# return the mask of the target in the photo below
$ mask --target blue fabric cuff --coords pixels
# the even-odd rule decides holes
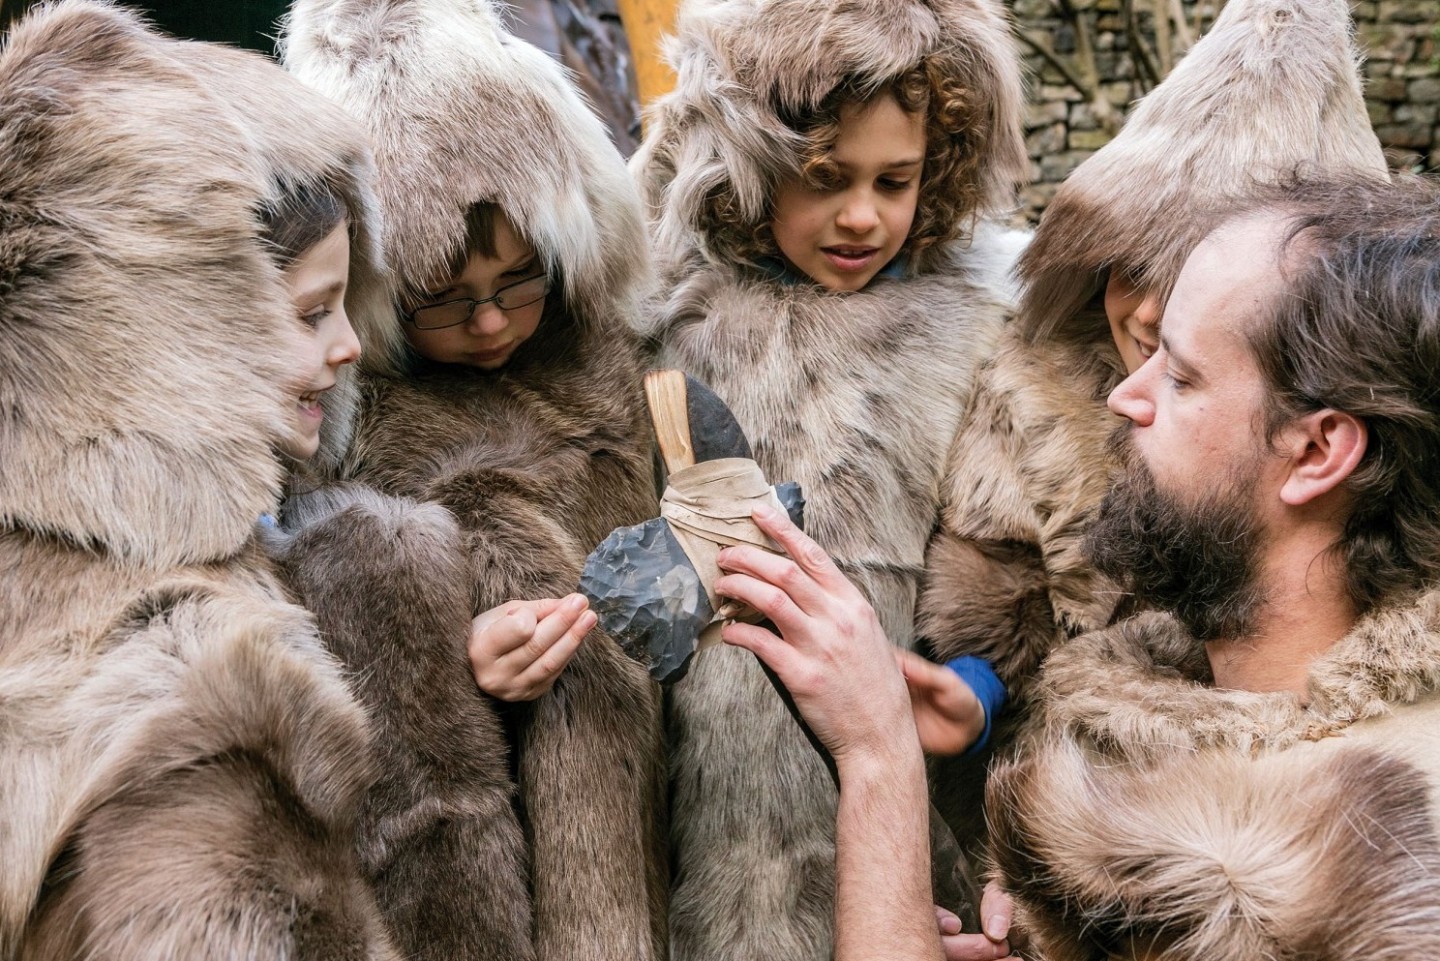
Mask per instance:
[[[983,658],[967,655],[948,661],[945,665],[970,687],[979,701],[984,714],[984,724],[981,734],[974,744],[963,753],[966,755],[978,754],[987,745],[992,727],[992,720],[1007,699],[1007,690],[989,663]]]

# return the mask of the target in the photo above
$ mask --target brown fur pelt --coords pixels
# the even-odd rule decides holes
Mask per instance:
[[[466,651],[471,619],[470,579],[460,528],[444,508],[389,498],[360,485],[330,485],[312,495],[291,497],[286,506],[286,523],[299,531],[277,549],[282,569],[307,608],[315,611],[326,643],[345,666],[357,696],[374,724],[379,778],[361,806],[357,837],[362,863],[397,939],[412,959],[533,959],[527,847],[519,820],[506,733],[493,703],[479,691],[470,675]]]
[[[1055,961],[1152,952],[1178,960],[1222,957],[1331,959],[1425,957],[1440,951],[1440,851],[1435,800],[1440,770],[1440,597],[1433,593],[1368,615],[1310,668],[1305,706],[1292,694],[1213,689],[1203,648],[1166,614],[1144,614],[1070,643],[1051,656],[1042,674],[1038,715],[1022,760],[996,770],[989,795],[995,863],[1042,955]]]
[[[1030,682],[1046,655],[1066,639],[1105,626],[1127,596],[1121,587],[1095,572],[1080,552],[1085,530],[1109,483],[1111,468],[1105,452],[1106,439],[1121,421],[1105,408],[1105,397],[1120,378],[1120,360],[1107,331],[1090,343],[1068,344],[1055,339],[1031,345],[1012,326],[980,375],[977,389],[951,450],[944,485],[940,525],[927,550],[925,580],[918,605],[917,629],[936,661],[969,655],[985,658],[1007,686],[1009,701],[992,728],[991,747],[982,755],[931,760],[934,802],[964,848],[977,858],[984,846],[984,769],[994,751],[1005,753],[1026,713]]]
[[[299,0],[291,12],[282,46],[287,67],[366,121],[374,143],[386,252],[395,269],[399,299],[429,289],[464,246],[466,211],[477,202],[497,204],[558,280],[538,329],[499,372],[440,366],[418,359],[405,347],[365,351],[366,374],[354,445],[341,473],[390,495],[443,505],[458,523],[472,614],[515,598],[560,596],[575,590],[584,556],[615,527],[641,522],[657,513],[650,434],[640,386],[643,363],[632,323],[650,275],[637,193],[602,126],[551,58],[505,32],[501,4],[486,0]],[[529,854],[529,906],[488,903],[490,889],[470,892],[470,911],[532,914],[534,955],[541,960],[658,958],[666,955],[666,875],[658,689],[606,634],[594,631],[549,694],[506,710],[520,814]],[[405,599],[383,591],[370,601],[398,619]],[[400,333],[402,320],[392,304],[381,323]],[[415,884],[408,897],[436,897],[433,885]]]
[[[362,137],[345,116],[259,56],[161,39],[130,12],[102,3],[64,0],[15,25],[0,60],[0,272],[0,463],[0,799],[0,958],[172,959],[206,957],[389,960],[396,957],[352,848],[357,806],[373,775],[367,725],[304,611],[288,603],[252,541],[255,518],[278,500],[282,472],[272,450],[290,431],[294,309],[278,270],[259,240],[258,206],[275,198],[281,178],[326,180],[361,205]],[[215,77],[220,63],[247,93],[231,97]]]

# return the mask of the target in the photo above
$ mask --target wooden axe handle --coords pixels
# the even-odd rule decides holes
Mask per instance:
[[[678,370],[651,370],[644,376],[644,388],[658,444],[667,472],[672,474],[695,464],[695,455],[690,431],[686,379],[684,373]]]

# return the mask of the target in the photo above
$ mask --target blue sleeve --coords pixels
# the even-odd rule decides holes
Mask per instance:
[[[980,752],[987,745],[991,731],[993,718],[1006,701],[1007,690],[987,660],[978,657],[966,655],[949,661],[945,665],[972,689],[977,697],[984,713],[984,725],[978,740],[964,753],[968,755]]]

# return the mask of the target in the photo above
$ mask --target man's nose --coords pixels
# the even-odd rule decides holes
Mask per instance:
[[[1107,406],[1111,412],[1128,420],[1137,426],[1148,426],[1153,423],[1155,411],[1152,388],[1159,353],[1157,352],[1112,390],[1107,400]]]

